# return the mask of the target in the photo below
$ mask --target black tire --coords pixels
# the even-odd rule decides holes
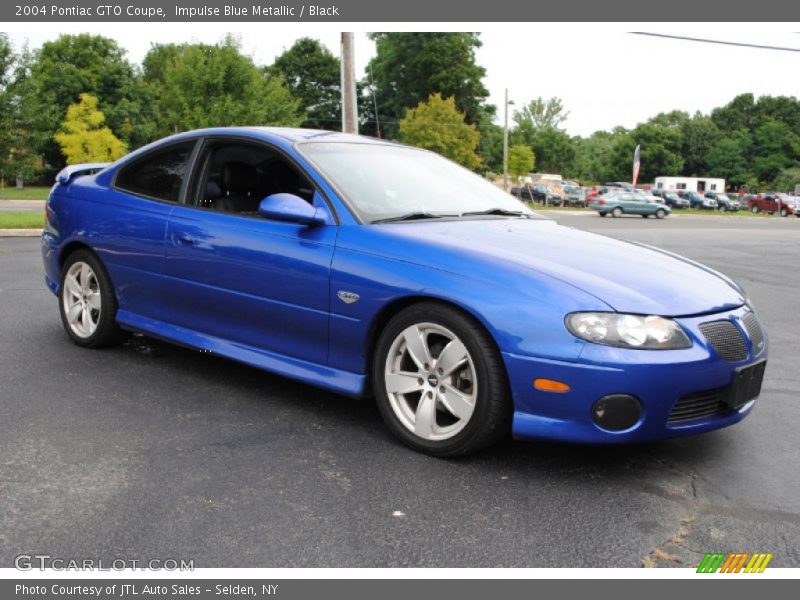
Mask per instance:
[[[103,264],[94,253],[86,249],[81,249],[73,252],[68,256],[62,267],[58,300],[60,317],[65,330],[74,343],[80,346],[90,348],[100,348],[118,344],[125,340],[127,333],[120,328],[116,321],[116,316],[118,305],[114,287]],[[66,311],[65,298],[67,291],[65,285],[66,276],[69,271],[76,263],[84,263],[90,267],[95,277],[100,296],[101,306],[96,328],[92,334],[87,337],[83,337],[77,334],[69,323]]]
[[[780,211],[780,216],[783,217],[787,217],[788,215],[788,211],[786,208],[782,208]]]
[[[720,213],[725,213],[727,209],[726,208],[724,205],[722,206],[720,206],[719,209]]]
[[[663,209],[658,209],[655,214],[657,219],[664,219],[666,216],[666,211]]]
[[[760,208],[757,205],[753,205],[750,209],[753,214],[756,214],[760,212]]]
[[[447,305],[433,302],[423,302],[406,308],[392,318],[384,328],[377,341],[372,368],[372,378],[375,397],[382,416],[390,430],[401,442],[418,451],[434,456],[447,458],[468,455],[494,444],[510,435],[513,409],[505,367],[494,340],[475,319],[463,312]],[[422,323],[429,323],[444,327],[455,334],[468,351],[473,363],[477,389],[473,412],[463,429],[448,439],[434,441],[420,437],[403,424],[392,407],[385,381],[385,369],[393,344],[406,328]]]
[[[605,212],[600,212],[598,213],[600,217],[606,217],[607,215],[607,213]]]
[[[647,218],[651,215],[646,214],[642,214],[641,216],[646,219]]]
[[[617,218],[621,217],[622,216],[624,212],[622,208],[618,206],[611,211],[612,217]]]

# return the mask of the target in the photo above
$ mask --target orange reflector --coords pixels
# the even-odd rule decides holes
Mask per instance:
[[[542,391],[555,392],[566,392],[570,391],[570,386],[565,383],[549,379],[542,378],[538,378],[534,380],[533,384],[535,388]]]

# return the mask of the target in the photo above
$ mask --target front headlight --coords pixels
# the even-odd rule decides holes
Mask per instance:
[[[644,316],[613,313],[594,312],[590,313],[574,313],[567,315],[565,322],[567,329],[575,336],[586,341],[599,344],[627,348],[658,350],[679,349],[691,347],[691,342],[681,327],[674,320],[656,316]]]

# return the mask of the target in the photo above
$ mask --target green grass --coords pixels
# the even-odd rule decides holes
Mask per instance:
[[[26,187],[20,190],[17,189],[13,186],[5,186],[0,189],[0,200],[46,200],[48,196],[50,189],[49,187],[38,187],[34,186]]]
[[[0,229],[41,229],[44,225],[44,216],[42,212],[36,211],[26,211],[4,212],[0,211]]]

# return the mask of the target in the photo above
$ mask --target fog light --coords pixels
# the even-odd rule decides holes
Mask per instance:
[[[592,418],[599,427],[611,431],[619,431],[627,429],[636,424],[641,416],[642,408],[638,399],[633,396],[624,394],[616,394],[606,396],[596,401],[592,408]]]

